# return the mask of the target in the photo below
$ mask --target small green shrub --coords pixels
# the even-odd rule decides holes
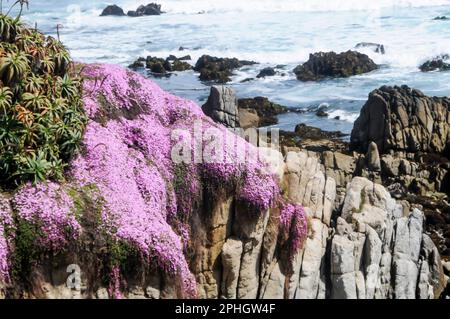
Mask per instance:
[[[72,61],[66,48],[58,41],[22,24],[20,20],[0,13],[0,176],[1,186],[11,188],[28,181],[36,182],[48,179],[62,179],[64,168],[79,147],[87,121],[87,118],[83,110],[81,97],[82,81],[81,77],[75,74]]]

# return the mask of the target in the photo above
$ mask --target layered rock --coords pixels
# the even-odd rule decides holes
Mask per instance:
[[[356,121],[351,136],[351,148],[365,153],[370,142],[375,142],[380,152],[384,154],[391,151],[416,152],[432,152],[445,154],[449,151],[450,123],[449,114],[450,100],[446,98],[428,97],[421,92],[405,86],[399,87],[389,87],[385,86],[370,93],[368,100],[362,109],[360,117]]]
[[[230,88],[222,86],[212,86],[210,90],[210,94],[206,103],[202,107],[204,113],[210,117],[215,121],[225,126],[230,128],[234,128],[239,127],[239,113],[237,105],[237,99],[234,91]]]
[[[316,81],[331,77],[339,77],[339,78],[352,76],[370,72],[377,69],[378,67],[367,55],[354,51],[346,51],[338,54],[334,52],[322,52],[311,54],[308,61],[303,64],[295,68],[293,72],[296,74],[298,80],[303,81]]]

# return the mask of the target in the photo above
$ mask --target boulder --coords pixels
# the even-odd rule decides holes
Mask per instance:
[[[108,5],[103,11],[100,16],[125,16],[123,9],[116,5]]]
[[[442,55],[444,56],[437,57],[424,63],[419,67],[422,72],[441,71],[446,71],[450,70],[450,64],[445,62],[450,57],[447,55]]]
[[[164,13],[161,9],[161,5],[154,3],[149,3],[151,4],[143,5],[139,6],[136,10],[128,11],[127,15],[131,17],[137,17],[153,15],[160,15]]]
[[[235,58],[220,58],[214,57],[207,55],[202,55],[198,60],[194,68],[194,70],[200,73],[199,77],[201,81],[214,81],[220,83],[226,83],[231,81],[232,71],[243,66],[255,64],[255,62],[249,61],[241,61]]]
[[[309,60],[302,65],[300,65],[293,70],[296,75],[298,80],[303,81],[316,81],[331,77],[348,77],[365,73],[378,69],[378,67],[367,55],[354,51],[347,51],[339,54],[332,52],[322,52],[310,54]]]
[[[450,148],[450,98],[427,97],[420,91],[405,86],[399,87],[384,86],[370,93],[368,100],[361,110],[360,116],[355,122],[351,135],[350,149],[363,153],[367,152],[370,142],[376,142],[380,154],[386,154],[390,151],[423,152],[431,152],[443,154],[447,154]]]
[[[222,124],[227,127],[232,128],[239,127],[239,114],[237,105],[237,101],[235,93],[233,89],[223,86],[212,86],[210,90],[210,94],[207,101],[202,107],[203,112],[210,117],[215,121]]]
[[[257,76],[257,78],[263,78],[273,76],[277,75],[275,69],[271,67],[267,67],[267,68],[262,69]]]

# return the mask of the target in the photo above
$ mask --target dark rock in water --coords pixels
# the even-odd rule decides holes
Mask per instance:
[[[100,16],[125,16],[123,9],[116,5],[108,5],[103,11]]]
[[[151,3],[149,4],[144,6],[144,5],[139,6],[136,11],[128,11],[127,15],[131,17],[138,17],[152,15],[160,15],[164,13],[161,9],[161,5],[155,3]]]
[[[340,116],[336,116],[335,118],[334,116],[334,120],[339,120],[342,118]]]
[[[288,112],[288,108],[284,106],[274,103],[270,101],[265,97],[257,97],[253,98],[238,99],[238,103],[239,109],[246,109],[255,110],[260,119],[259,120],[259,127],[273,125],[278,123],[277,115],[283,114]]]
[[[210,90],[210,94],[206,103],[202,107],[203,112],[210,117],[216,122],[220,123],[227,127],[232,128],[239,127],[239,123],[237,102],[235,92],[230,88],[223,86],[212,86]]]
[[[374,43],[368,42],[360,42],[362,43],[358,43],[355,47],[356,49],[363,48],[372,48],[374,52],[382,54],[385,54],[385,48],[383,44]]]
[[[178,58],[178,60],[183,61],[192,60],[191,56],[189,55],[188,55]]]
[[[441,21],[446,20],[450,20],[450,18],[446,16],[438,16],[433,19],[434,20],[439,20]]]
[[[328,117],[329,115],[326,111],[322,110],[318,110],[316,113],[317,116],[320,117]]]
[[[427,97],[420,91],[405,86],[399,87],[384,86],[370,93],[368,100],[361,110],[360,116],[355,123],[351,135],[351,149],[365,153],[370,143],[375,141],[381,154],[385,154],[391,151],[418,152],[431,152],[443,154],[450,158],[450,98]]]
[[[171,66],[169,62],[163,59],[149,56],[146,60],[146,66],[151,72],[160,74],[164,74],[172,71]]]
[[[180,71],[178,72],[190,70],[192,69],[192,66],[188,63],[180,60],[180,59],[176,59],[178,60],[173,61],[172,66],[172,70],[175,71]]]
[[[181,51],[187,50],[189,48],[182,47],[184,46],[180,46],[178,50]]]
[[[138,15],[136,11],[132,10],[133,11],[128,11],[127,14],[127,16],[132,17],[138,17]]]
[[[447,55],[442,55],[444,56],[434,58],[434,59],[427,61],[419,67],[422,72],[439,71],[446,71],[450,70],[450,64],[444,61],[450,57]]]
[[[130,65],[129,64],[129,68],[133,69],[144,68],[145,66],[145,62],[140,60],[137,60],[134,62]]]
[[[324,79],[328,77],[348,77],[369,72],[378,69],[378,67],[367,55],[354,51],[347,51],[339,54],[332,52],[328,52],[326,53],[322,52],[311,54],[308,61],[294,69],[294,73],[296,74],[298,80],[303,81],[316,81]]]
[[[271,76],[275,76],[276,74],[276,73],[275,69],[271,67],[267,67],[267,68],[262,69],[258,75],[257,74],[257,78],[262,78]]]
[[[250,82],[256,79],[253,78],[247,78],[239,82],[241,83],[245,83]]]
[[[144,5],[139,6],[137,10],[136,11],[138,16],[145,15],[160,15],[164,12],[161,11],[161,5],[155,3],[151,3],[149,4],[144,6]]]
[[[188,63],[180,60],[176,57],[172,55],[165,59],[154,57],[148,56],[146,60],[146,66],[151,72],[159,74],[165,74],[169,72],[178,71],[184,71],[192,69],[192,66]],[[137,66],[139,64],[135,62]]]
[[[200,80],[205,81],[215,81],[219,83],[225,83],[231,81],[230,77],[231,77],[233,70],[241,67],[247,65],[255,64],[255,62],[249,61],[241,61],[235,58],[221,58],[213,57],[208,55],[204,55],[199,58],[194,68],[195,71],[200,72]]]

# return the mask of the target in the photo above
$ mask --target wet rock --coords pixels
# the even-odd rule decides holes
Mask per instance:
[[[123,9],[116,5],[108,5],[103,11],[100,16],[125,16]]]
[[[230,88],[222,86],[212,86],[211,88],[209,97],[207,101],[202,107],[203,112],[210,117],[215,121],[222,124],[227,127],[232,128],[239,127],[239,115],[236,96],[234,91]]]
[[[318,110],[316,113],[316,116],[321,117],[328,117],[329,115],[326,111],[322,110]]]
[[[347,51],[339,54],[332,52],[322,52],[311,54],[308,61],[294,69],[294,73],[296,74],[298,80],[303,81],[316,81],[331,77],[348,77],[365,73],[378,69],[378,67],[367,55],[354,51]]]
[[[271,67],[267,67],[267,68],[262,69],[257,76],[257,78],[263,78],[273,76],[277,75],[275,69]]]
[[[360,42],[362,43],[358,43],[355,47],[356,49],[363,48],[370,48],[376,53],[385,54],[385,48],[383,44],[374,43],[368,42]]]
[[[192,66],[188,63],[179,59],[173,61],[172,66],[172,70],[174,71],[178,71],[180,72],[190,70],[192,69]]]
[[[147,5],[142,5],[137,8],[136,10],[128,11],[127,15],[131,17],[137,17],[153,15],[160,15],[164,13],[161,9],[161,5],[155,3],[151,3]]]
[[[154,57],[148,56],[146,60],[146,67],[152,72],[158,74],[165,74],[172,71],[171,66],[169,62],[161,58]]]
[[[283,114],[288,112],[288,108],[284,106],[271,102],[267,98],[263,97],[257,97],[253,98],[238,99],[238,103],[239,109],[255,110],[259,118],[259,123],[258,127],[273,125],[278,123],[277,115]]]
[[[438,16],[433,19],[434,20],[442,21],[449,20],[450,20],[450,18],[446,16]]]
[[[449,57],[448,55],[444,55],[444,56],[434,58],[434,59],[427,61],[419,67],[422,72],[441,71],[446,71],[450,70],[450,64],[445,62]]]
[[[214,81],[220,83],[226,83],[231,81],[232,71],[247,65],[255,64],[255,62],[249,61],[241,61],[235,58],[221,58],[213,57],[208,55],[204,55],[199,58],[194,68],[194,70],[200,73],[199,80],[206,81]]]

